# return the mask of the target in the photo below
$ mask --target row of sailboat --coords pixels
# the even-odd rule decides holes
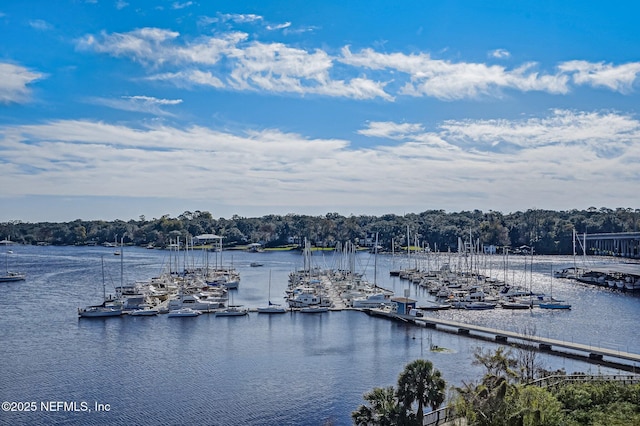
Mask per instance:
[[[175,253],[171,252],[169,271],[146,282],[138,282],[133,285],[125,285],[123,275],[124,261],[122,240],[120,246],[121,276],[120,286],[116,287],[116,296],[107,296],[104,278],[104,258],[102,258],[103,278],[103,300],[101,304],[78,309],[78,315],[85,318],[118,316],[127,313],[134,316],[151,316],[167,312],[169,317],[193,317],[205,312],[213,313],[217,316],[238,316],[247,314],[248,310],[241,306],[233,305],[233,300],[229,303],[229,290],[238,288],[240,277],[238,272],[232,267],[210,267],[207,260],[205,267],[188,266],[185,258],[183,270],[178,273],[178,249],[180,245],[178,239]]]

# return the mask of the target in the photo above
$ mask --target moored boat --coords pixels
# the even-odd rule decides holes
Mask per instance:
[[[382,304],[389,303],[391,294],[380,292],[367,295],[368,296],[354,298],[352,301],[352,307],[358,309],[376,308],[381,306]]]
[[[308,307],[301,308],[300,311],[302,313],[321,313],[328,312],[328,307],[322,306],[306,306]]]
[[[186,307],[174,310],[170,310],[167,315],[169,317],[195,317],[201,314],[203,312],[187,307]]]
[[[78,308],[78,313],[79,317],[86,318],[95,318],[110,317],[121,316],[123,312],[121,304],[117,303],[111,304],[104,302],[103,304],[91,306],[88,306],[84,308]]]
[[[540,303],[538,306],[543,309],[559,309],[566,310],[571,309],[571,305],[566,303],[561,302],[556,302]]]
[[[106,297],[106,289],[104,269],[104,259],[102,256],[102,275],[103,297],[103,301],[101,304],[88,306],[84,308],[78,308],[78,316],[82,318],[99,318],[119,316],[123,314],[123,307],[121,302],[111,299]]]
[[[269,271],[268,292],[268,305],[265,307],[258,307],[257,310],[258,313],[274,314],[285,313],[286,309],[281,305],[272,303],[270,298],[271,290],[271,271]]]
[[[523,302],[512,301],[508,301],[506,302],[502,302],[500,306],[504,309],[521,310],[530,309],[532,306],[532,304],[528,304]]]
[[[497,305],[494,303],[479,301],[474,302],[468,303],[464,305],[464,309],[469,310],[485,310],[494,309]]]
[[[248,309],[243,307],[239,305],[232,305],[222,310],[216,311],[215,314],[216,317],[221,316],[241,316],[248,315]]]
[[[276,304],[270,304],[269,306],[263,307],[258,307],[257,310],[258,313],[274,314],[285,313],[287,312],[287,309],[280,305]]]
[[[137,309],[130,312],[129,311],[129,315],[134,316],[153,316],[158,314],[160,312],[156,309],[150,308],[140,308],[142,309]]]

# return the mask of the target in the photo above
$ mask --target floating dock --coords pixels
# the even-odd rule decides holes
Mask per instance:
[[[386,317],[390,319],[414,324],[418,326],[435,329],[460,335],[505,344],[535,348],[540,351],[608,366],[626,371],[635,372],[640,371],[640,355],[623,351],[531,335],[442,319],[425,316],[419,317],[394,313],[382,313],[373,309],[366,312],[371,315]]]

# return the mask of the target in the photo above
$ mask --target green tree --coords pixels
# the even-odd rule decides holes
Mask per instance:
[[[356,411],[352,412],[352,419],[356,425],[423,425],[423,407],[428,406],[435,409],[444,403],[445,395],[444,391],[446,383],[438,370],[433,368],[433,364],[426,360],[417,360],[408,364],[399,376],[397,387],[377,388],[363,396],[369,404],[360,406]],[[413,406],[417,401],[417,410],[413,412]]]
[[[423,408],[428,405],[432,409],[436,409],[444,402],[445,396],[445,382],[442,378],[439,370],[433,368],[433,364],[429,361],[419,359],[407,365],[399,377],[398,382],[398,398],[404,413],[412,413],[413,402],[417,402],[417,409],[415,413],[416,420],[416,424],[423,425]]]
[[[352,418],[355,424],[361,426],[375,425],[378,426],[391,426],[397,424],[400,412],[400,408],[397,401],[394,386],[383,388],[376,388],[364,395],[364,398],[370,405],[361,405],[357,410],[352,413]]]
[[[534,386],[521,385],[517,385],[510,388],[505,401],[509,408],[508,413],[508,424],[520,426],[537,426],[542,425],[549,426],[564,425],[564,416],[562,410],[562,405],[554,396],[554,395],[545,389]]]

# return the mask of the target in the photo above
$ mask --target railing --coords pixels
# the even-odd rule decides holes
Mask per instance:
[[[444,407],[437,410],[424,414],[423,421],[423,426],[433,426],[440,425],[446,422],[454,420],[458,418],[455,414],[454,410],[449,407]]]
[[[580,374],[576,375],[553,375],[538,379],[529,384],[545,388],[550,387],[555,387],[562,384],[573,383],[598,382],[617,382],[624,385],[639,384],[640,382],[640,375],[583,375]]]

